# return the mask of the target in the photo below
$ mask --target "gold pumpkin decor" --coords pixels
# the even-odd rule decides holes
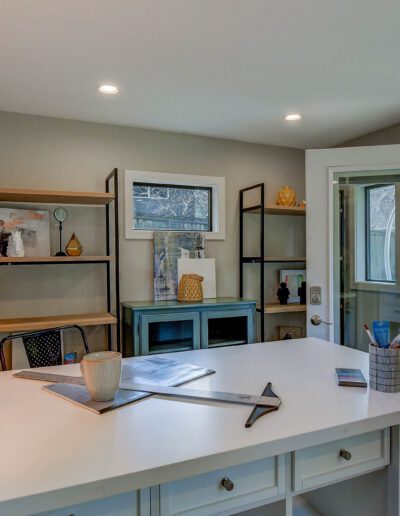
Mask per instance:
[[[68,256],[79,256],[83,253],[83,248],[78,238],[74,232],[65,248],[65,250]]]
[[[177,300],[181,302],[195,302],[203,300],[203,290],[201,282],[205,279],[201,276],[196,274],[183,274],[179,283],[178,288]]]
[[[282,189],[278,192],[277,197],[276,203],[277,205],[286,206],[296,206],[296,196],[295,192],[290,186],[286,185],[282,187]]]

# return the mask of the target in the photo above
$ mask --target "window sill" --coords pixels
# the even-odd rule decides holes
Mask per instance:
[[[379,282],[367,281],[359,281],[352,283],[351,288],[354,290],[366,291],[379,292],[393,293],[398,294],[400,293],[400,285]]]
[[[136,230],[128,228],[126,232],[126,239],[149,240],[153,240],[154,234],[154,230]],[[225,233],[221,232],[204,232],[197,230],[196,231],[182,230],[182,232],[204,233],[205,240],[225,240]],[[166,232],[169,230],[162,230],[160,229],[156,231],[162,231]],[[172,232],[179,233],[179,231],[170,231]]]

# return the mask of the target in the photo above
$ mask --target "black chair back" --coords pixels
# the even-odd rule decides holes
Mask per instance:
[[[8,335],[0,341],[0,364],[3,371],[7,370],[4,352],[4,344],[9,340],[11,341],[18,338],[22,338],[23,342],[30,366],[31,367],[42,367],[58,365],[62,364],[61,332],[68,329],[74,329],[79,331],[84,346],[85,354],[90,353],[86,335],[82,327],[78,325],[67,325],[60,327]]]
[[[46,331],[41,333],[41,334],[29,337],[23,337],[22,339],[30,367],[32,368],[58,365],[62,365],[62,362],[61,331],[58,330],[54,331]]]

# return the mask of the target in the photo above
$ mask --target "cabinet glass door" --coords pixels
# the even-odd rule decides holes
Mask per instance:
[[[204,312],[202,315],[202,346],[206,348],[245,344],[254,342],[253,310],[244,309],[242,310],[221,310],[210,312]]]
[[[198,313],[172,314],[148,315],[142,315],[140,319],[141,331],[140,354],[142,355],[192,350],[200,348],[200,319]]]

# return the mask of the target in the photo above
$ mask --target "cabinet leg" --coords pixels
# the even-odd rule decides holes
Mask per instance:
[[[285,516],[293,516],[293,501],[292,484],[291,457],[291,453],[287,453],[285,456],[285,484],[286,488],[285,489],[286,493],[285,498]]]

